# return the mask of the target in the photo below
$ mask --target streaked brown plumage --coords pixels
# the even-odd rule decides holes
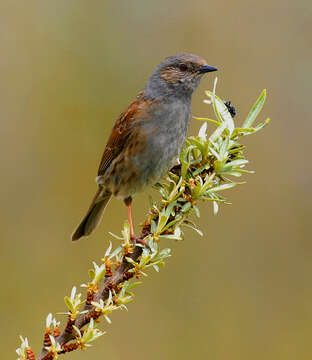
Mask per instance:
[[[131,214],[131,206],[132,196],[146,187],[157,182],[174,164],[180,152],[184,142],[189,122],[191,107],[191,97],[193,92],[197,87],[204,73],[217,70],[217,69],[206,64],[205,60],[198,56],[191,54],[179,54],[167,58],[157,67],[148,81],[145,88],[120,116],[114,125],[103,154],[98,171],[97,182],[99,187],[85,217],[72,235],[72,240],[77,240],[81,237],[89,235],[99,223],[104,210],[112,195],[123,199],[127,207],[131,231],[131,235],[135,240]]]

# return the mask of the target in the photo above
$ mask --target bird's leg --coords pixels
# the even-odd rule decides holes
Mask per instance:
[[[132,198],[131,196],[130,196],[125,199],[124,200],[127,210],[128,219],[130,226],[130,235],[131,239],[146,246],[148,246],[148,244],[143,240],[137,237],[134,232],[134,228],[133,225],[131,208]]]
[[[134,231],[132,217],[131,207],[132,199],[130,195],[128,198],[124,199],[124,202],[126,206],[127,210],[128,219],[130,226],[130,236],[135,239],[136,237],[134,233]]]

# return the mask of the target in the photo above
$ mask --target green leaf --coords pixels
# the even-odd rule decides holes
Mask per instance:
[[[241,172],[237,170],[229,170],[225,172],[222,172],[221,170],[220,174],[224,174],[223,173],[227,175],[238,177],[242,176]]]
[[[232,188],[233,187],[237,185],[236,183],[230,183],[226,184],[223,184],[212,188],[207,191],[207,193],[218,192],[216,191],[221,191]]]
[[[207,139],[207,133],[206,135],[207,129],[207,122],[204,122],[200,128],[199,133],[198,131],[198,136],[201,140],[201,141],[205,142]]]
[[[230,152],[227,153],[231,154],[234,154],[239,153],[245,149],[247,147],[245,146],[237,146],[239,147],[235,147],[228,151]]]
[[[254,174],[255,172],[256,171],[241,169],[236,169],[236,171],[244,174]]]
[[[179,241],[184,240],[179,236],[177,236],[173,234],[168,234],[164,235],[160,235],[159,238],[162,239],[176,240]]]
[[[248,163],[248,160],[244,159],[237,159],[223,165],[219,170],[218,168],[218,174],[229,174],[229,172],[242,170],[240,168],[240,167]]]
[[[270,123],[270,118],[268,118],[263,122],[265,123],[262,123],[254,127],[254,132],[256,132],[262,129],[262,128]]]
[[[234,138],[238,135],[248,135],[254,132],[254,129],[252,128],[235,128],[234,133],[233,131],[232,137]]]
[[[172,184],[172,189],[170,193],[167,198],[168,202],[172,202],[178,198],[180,194],[184,189],[184,186],[181,186],[183,181],[183,177],[181,176],[178,182],[176,183],[172,180],[171,179],[169,180]],[[176,203],[175,201],[174,204]]]
[[[119,247],[114,250],[110,256],[109,259],[111,259],[117,255],[121,252],[122,248],[120,245]]]
[[[128,285],[126,290],[129,290],[134,288],[142,284],[142,282],[133,282],[135,283],[131,283]]]
[[[231,166],[229,167],[238,166],[244,165],[248,163],[248,160],[244,159],[238,159],[234,160],[225,164],[225,166]]]
[[[197,175],[204,171],[204,170],[208,170],[211,167],[209,163],[207,163],[205,164],[196,170],[192,172],[193,177],[197,177],[195,176]]]
[[[190,228],[195,231],[201,236],[203,236],[203,232],[191,224],[187,223],[183,223],[183,226]]]
[[[198,136],[196,137],[190,137],[189,139],[192,144],[194,144],[194,147],[192,148],[196,148],[195,147],[199,149],[202,154],[204,154],[205,150],[206,141],[202,141],[204,140],[202,139]]]
[[[88,273],[90,280],[93,280],[95,276],[95,271],[93,269],[89,269],[88,272]]]
[[[175,182],[176,183],[178,182],[180,177],[173,173],[169,171],[168,174],[169,178]]]
[[[205,179],[203,180],[205,181],[202,186],[201,188],[200,195],[206,194],[205,193],[212,184],[212,182],[215,176],[215,173],[210,174],[212,175],[206,175]]]
[[[171,249],[169,248],[166,248],[162,249],[159,253],[159,257],[161,258],[165,258],[171,256],[170,253],[171,255]]]
[[[212,134],[209,139],[212,142],[216,141],[217,137],[218,139],[224,131],[226,129],[227,125],[224,121]]]
[[[110,235],[118,240],[123,240],[123,238],[111,232],[108,232]]]
[[[228,151],[226,151],[230,148],[229,147],[230,138],[227,136],[223,141],[220,147],[219,155],[220,155],[221,160],[223,160],[227,159],[228,155]]]
[[[242,128],[251,128],[251,127],[256,119],[262,108],[266,99],[266,89],[264,89],[261,93],[259,97],[252,107],[245,120],[242,126]]]
[[[163,229],[166,224],[169,217],[170,216],[166,216],[164,213],[160,213],[162,214],[159,214],[159,217],[157,226],[155,232],[155,234],[161,234],[161,233]]]
[[[156,230],[157,226],[156,222],[153,220],[151,222],[151,233],[154,234]]]
[[[212,120],[214,119],[207,118],[193,117],[193,119],[200,121],[204,121],[209,122],[217,126],[221,125],[221,122],[216,121],[218,120]]]
[[[175,219],[168,223],[162,230],[162,232],[168,229],[181,220],[182,216],[178,214]]]
[[[199,219],[200,217],[200,212],[197,206],[195,205],[193,205],[193,207],[195,214]]]
[[[73,327],[79,337],[80,339],[82,335],[79,328],[74,325],[73,326]]]
[[[215,200],[213,203],[213,211],[214,215],[218,215],[217,214],[219,210],[219,206],[217,202]]]
[[[188,211],[191,207],[191,203],[190,202],[186,202],[182,207],[181,209],[181,213],[182,211],[183,213]]]
[[[180,155],[181,169],[181,175],[184,180],[191,162],[190,157],[191,150],[195,148],[194,144],[189,146],[183,149]]]
[[[170,216],[174,207],[177,205],[177,200],[176,200],[172,202],[167,206],[167,208],[165,210],[165,214],[167,217],[168,220]]]
[[[135,267],[138,265],[133,259],[129,257],[125,257],[127,261],[128,262]]]
[[[67,296],[65,296],[64,299],[64,301],[68,309],[72,312],[74,311],[74,309],[71,299]]]
[[[215,91],[217,82],[217,78],[216,77],[214,84],[213,92],[207,91],[206,92],[207,96],[212,100],[215,113],[217,117],[221,122],[225,122],[226,123],[226,127],[229,131],[229,132],[231,136],[235,128],[233,119],[227,107],[221,99],[215,95]]]

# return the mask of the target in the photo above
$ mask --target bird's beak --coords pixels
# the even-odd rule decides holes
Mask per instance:
[[[201,66],[199,70],[199,73],[203,73],[216,71],[218,70],[217,68],[206,64],[206,65]]]

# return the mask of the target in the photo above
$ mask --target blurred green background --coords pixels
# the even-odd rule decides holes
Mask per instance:
[[[312,273],[310,136],[311,132],[311,56],[312,6],[309,0],[217,1],[89,1],[75,0],[33,1],[1,0],[0,5],[0,84],[1,244],[1,278],[0,317],[1,359],[14,359],[19,333],[28,336],[35,351],[40,350],[45,317],[50,312],[64,311],[63,297],[71,292],[71,287],[86,281],[91,260],[99,260],[108,244],[108,230],[118,234],[127,214],[121,201],[112,200],[100,228],[92,237],[73,244],[69,236],[88,206],[96,187],[94,181],[98,164],[113,122],[142,87],[155,66],[166,56],[182,51],[197,53],[219,68],[218,95],[235,103],[238,110],[237,121],[242,121],[262,89],[268,88],[268,99],[260,120],[269,115],[273,121],[265,130],[245,140],[251,162],[248,168],[257,170],[256,175],[249,175],[247,185],[226,192],[233,205],[222,209],[218,216],[213,217],[210,204],[202,204],[202,218],[198,221],[206,236],[201,238],[191,231],[186,231],[186,242],[172,245],[174,254],[160,274],[153,273],[136,292],[135,302],[129,305],[129,312],[114,312],[112,326],[105,325],[108,334],[86,353],[77,352],[66,355],[68,359],[170,359],[204,358],[217,360],[230,359],[312,359]],[[207,115],[208,106],[202,103],[204,90],[212,88],[214,74],[206,77],[193,99],[193,115]],[[135,224],[143,221],[147,206],[147,194],[140,194],[134,203]],[[200,124],[193,119],[189,134],[196,134]]]

